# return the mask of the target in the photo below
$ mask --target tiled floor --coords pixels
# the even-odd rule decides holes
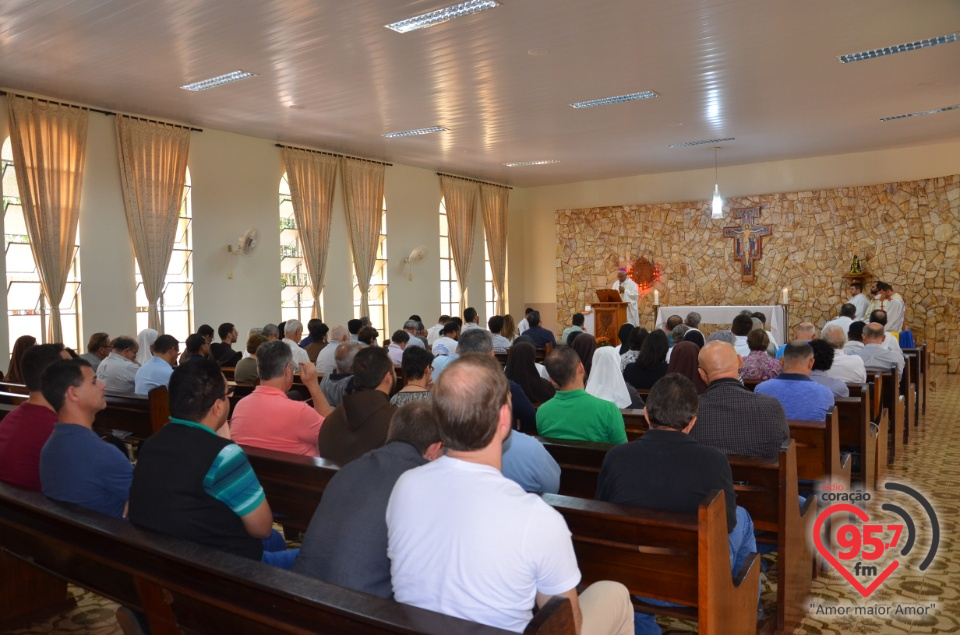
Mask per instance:
[[[889,610],[885,616],[845,615],[809,615],[796,634],[846,635],[853,633],[886,634],[919,634],[960,633],[960,466],[960,374],[947,375],[945,365],[932,368],[927,412],[903,456],[889,471],[887,480],[912,486],[929,499],[939,519],[941,533],[937,555],[925,572],[917,568],[930,547],[930,527],[919,520],[925,517],[921,508],[901,494],[888,494],[869,509],[873,522],[900,522],[896,517],[878,508],[880,502],[894,502],[906,509],[917,522],[916,543],[899,568],[867,599],[860,596],[839,574],[831,570],[814,582],[810,604],[823,610],[859,607]],[[113,617],[117,605],[79,589],[74,589],[79,601],[77,610],[12,633],[18,635],[37,635],[53,633],[111,635],[121,633]],[[764,606],[771,613],[774,609],[776,575],[775,566],[770,571],[763,593]],[[664,634],[687,633],[697,630],[695,624],[664,622]],[[898,607],[933,607],[924,615],[894,615]],[[888,558],[878,562],[882,567],[897,554],[888,551]]]

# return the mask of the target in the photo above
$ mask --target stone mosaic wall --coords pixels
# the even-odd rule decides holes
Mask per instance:
[[[594,299],[594,289],[611,285],[617,267],[642,255],[661,265],[660,302],[665,305],[776,304],[783,286],[790,288],[790,332],[800,321],[809,320],[820,326],[837,315],[848,288],[844,278],[854,254],[859,255],[868,274],[892,284],[907,302],[907,322],[918,342],[927,342],[935,363],[947,363],[949,372],[958,372],[960,349],[960,175],[916,181],[731,198],[725,201],[725,220],[711,220],[708,201],[557,210],[557,309],[562,321]],[[732,226],[729,209],[762,206],[760,224],[772,225],[774,235],[763,239],[763,255],[756,265],[756,282],[742,283],[740,263],[733,260],[733,239],[722,237],[722,227]],[[652,292],[640,300],[641,322],[649,327],[653,323]]]

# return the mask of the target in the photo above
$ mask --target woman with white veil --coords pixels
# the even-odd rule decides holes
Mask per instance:
[[[597,348],[593,355],[592,368],[586,387],[586,392],[597,397],[614,403],[620,408],[643,408],[645,404],[633,388],[626,383],[620,370],[620,357],[618,348],[606,346]]]
[[[157,331],[150,328],[140,331],[137,337],[139,348],[137,355],[136,361],[142,366],[148,362],[153,355],[152,347],[159,335]]]

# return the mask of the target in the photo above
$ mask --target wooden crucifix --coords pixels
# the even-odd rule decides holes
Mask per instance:
[[[734,260],[742,262],[742,282],[754,282],[756,263],[762,256],[762,238],[768,236],[772,236],[772,225],[758,225],[761,207],[731,210],[733,218],[739,221],[738,225],[723,228],[723,236],[734,239]]]

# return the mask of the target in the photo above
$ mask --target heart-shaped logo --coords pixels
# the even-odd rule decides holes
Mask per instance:
[[[814,527],[814,539],[815,545],[820,554],[865,598],[869,596],[875,590],[899,567],[899,561],[895,560],[886,567],[874,580],[869,586],[864,587],[856,577],[846,569],[836,557],[823,544],[821,534],[822,527],[827,518],[836,513],[852,513],[866,523],[870,520],[868,514],[862,510],[850,504],[836,504],[827,508],[817,517]]]

